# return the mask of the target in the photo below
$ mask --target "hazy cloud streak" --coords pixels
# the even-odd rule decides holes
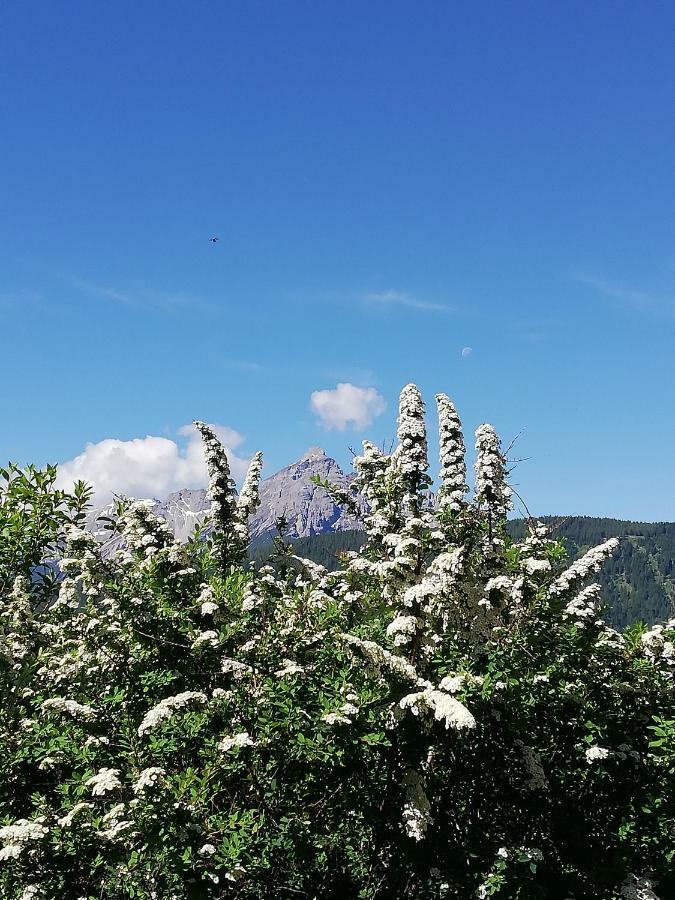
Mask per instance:
[[[380,292],[367,294],[364,299],[366,304],[370,306],[383,308],[394,307],[405,307],[422,311],[449,313],[453,313],[459,311],[454,307],[437,303],[421,300],[404,293],[391,290]]]

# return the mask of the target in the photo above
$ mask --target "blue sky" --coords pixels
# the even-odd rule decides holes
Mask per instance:
[[[515,483],[532,512],[675,520],[674,329],[675,325],[675,9],[668,3],[430,2],[92,3],[6,2],[0,14],[0,116],[4,122],[0,174],[0,370],[2,387],[0,460],[67,462],[105,439],[128,441],[154,435],[176,443],[179,462],[191,446],[178,430],[195,417],[224,425],[241,460],[263,448],[268,474],[320,443],[346,467],[363,436],[379,442],[394,436],[397,391],[411,379],[420,385],[432,413],[434,392],[445,391],[455,400],[469,434],[482,421],[492,421],[507,444],[517,433]],[[343,430],[321,424],[309,401],[314,391],[335,391],[339,382],[378,393]]]

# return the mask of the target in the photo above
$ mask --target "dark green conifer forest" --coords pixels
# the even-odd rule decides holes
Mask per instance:
[[[620,629],[639,620],[650,624],[667,619],[675,610],[675,522],[643,523],[608,518],[547,516],[541,519],[551,530],[551,536],[563,540],[568,552],[568,558],[575,558],[609,537],[619,537],[619,551],[606,562],[597,579],[603,590],[603,598],[608,605],[606,616],[607,622]],[[338,568],[340,553],[361,548],[365,535],[359,531],[342,531],[298,539],[293,545],[294,552],[318,562],[330,569]],[[506,527],[514,539],[522,539],[526,530],[526,520],[514,519]],[[251,558],[259,563],[269,558],[273,544],[268,543],[251,550]]]

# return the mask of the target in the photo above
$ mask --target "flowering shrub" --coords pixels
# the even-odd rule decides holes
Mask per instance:
[[[436,504],[429,492],[425,410],[415,385],[402,391],[396,450],[386,455],[365,441],[353,488],[368,500],[366,544],[331,574],[308,559],[255,571],[244,566],[248,517],[258,504],[259,454],[238,497],[221,446],[209,426],[197,423],[206,443],[213,509],[208,528],[182,546],[143,501],[120,501],[115,526],[124,543],[114,558],[102,560],[95,539],[82,528],[83,487],[73,496],[43,490],[33,507],[14,483],[20,472],[3,473],[0,573],[15,572],[1,584],[0,705],[0,895],[11,900],[122,898],[562,898],[653,898],[674,896],[673,849],[675,839],[673,689],[675,622],[619,634],[603,622],[597,588],[586,584],[617,545],[610,540],[566,566],[563,547],[534,521],[522,542],[511,542],[504,528],[511,501],[506,460],[491,426],[478,428],[475,493],[469,496],[461,422],[451,401],[439,394],[440,487]],[[29,574],[59,547],[61,580],[43,585]]]

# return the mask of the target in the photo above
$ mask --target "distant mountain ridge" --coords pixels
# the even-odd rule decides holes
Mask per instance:
[[[261,505],[248,522],[252,546],[259,546],[274,536],[277,519],[284,517],[287,522],[286,536],[292,540],[338,531],[357,530],[363,527],[360,519],[334,503],[324,489],[311,481],[316,476],[346,490],[354,476],[345,474],[335,460],[328,456],[321,447],[311,447],[300,459],[263,480],[260,486]],[[167,521],[178,540],[185,542],[195,528],[207,515],[210,505],[204,489],[193,490],[185,489],[170,494],[163,500],[154,499],[153,511]],[[106,555],[112,552],[121,544],[118,536],[111,538],[98,519],[111,515],[112,505],[92,510],[88,518],[88,527],[104,545]]]
[[[610,537],[620,537],[619,551],[606,562],[597,579],[611,608],[608,618],[618,628],[640,619],[651,623],[675,615],[675,523],[642,523],[603,518],[576,516],[540,518],[552,528],[552,534],[563,539],[572,559]],[[274,536],[277,520],[282,516],[287,520],[286,539],[296,543],[298,552],[333,568],[337,566],[339,552],[359,547],[363,539],[361,520],[334,503],[324,489],[311,482],[314,475],[346,489],[355,476],[345,474],[337,463],[319,447],[312,447],[299,460],[263,480],[260,487],[261,505],[250,521],[251,557],[259,562],[270,551],[266,546]],[[179,541],[186,541],[197,524],[203,521],[210,507],[205,490],[184,489],[171,494],[164,500],[154,500],[154,512],[165,518]],[[99,515],[110,516],[111,506],[90,512],[89,527],[104,544],[104,556],[109,554],[122,544],[119,536],[111,537],[96,520]],[[508,529],[516,539],[522,535],[525,525],[521,519],[508,522]]]

